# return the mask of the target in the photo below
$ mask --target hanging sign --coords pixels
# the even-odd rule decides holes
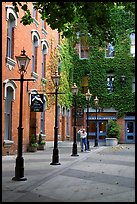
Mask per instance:
[[[43,94],[31,94],[31,108],[30,108],[32,112],[43,112],[43,106],[44,102],[43,98]]]

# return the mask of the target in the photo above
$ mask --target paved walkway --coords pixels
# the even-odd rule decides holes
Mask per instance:
[[[38,151],[34,153],[23,153],[24,161],[24,176],[28,179],[25,181],[13,181],[12,179],[15,174],[15,163],[16,157],[15,155],[9,156],[2,156],[2,202],[135,202],[135,144],[123,144],[113,147],[107,146],[91,147],[91,152],[80,152],[80,147],[78,143],[78,151],[79,157],[71,156],[72,152],[72,142],[59,142],[58,146],[59,152],[59,161],[62,165],[50,165],[52,159],[53,147],[53,143],[47,143],[45,151]]]

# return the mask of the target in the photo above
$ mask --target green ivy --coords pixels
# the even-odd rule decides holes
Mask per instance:
[[[114,40],[115,54],[114,58],[105,58],[105,42],[100,44],[100,40],[96,37],[89,37],[90,55],[88,59],[80,60],[75,48],[76,42],[79,40],[72,38],[68,40],[64,38],[61,45],[61,82],[60,91],[65,92],[65,94],[59,96],[60,104],[69,107],[72,105],[73,99],[71,91],[71,87],[74,81],[77,85],[79,90],[77,97],[77,103],[79,106],[86,107],[86,101],[85,96],[81,93],[82,88],[81,85],[83,76],[88,75],[89,87],[90,91],[92,94],[90,105],[94,108],[94,97],[97,95],[99,99],[99,105],[103,108],[107,108],[111,107],[115,108],[118,112],[118,117],[123,116],[125,112],[135,112],[135,93],[132,93],[132,77],[135,76],[135,58],[131,56],[130,51],[130,41],[129,34],[134,31],[135,27],[135,17],[130,15],[120,8],[118,9],[114,9],[110,12],[112,12],[113,29],[117,36]],[[114,92],[108,93],[107,86],[107,74],[112,73],[114,74]],[[120,78],[123,73],[126,77],[125,85],[122,88]],[[101,47],[101,49],[98,48]]]

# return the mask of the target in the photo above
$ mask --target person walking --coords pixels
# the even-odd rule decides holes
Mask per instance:
[[[80,131],[81,143],[81,152],[83,152],[84,148],[85,145],[85,151],[87,151],[87,133],[85,129],[83,128],[84,129]]]

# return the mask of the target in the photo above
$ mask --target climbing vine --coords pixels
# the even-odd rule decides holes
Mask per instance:
[[[135,58],[131,56],[130,51],[130,39],[129,37],[130,33],[134,31],[135,25],[135,21],[134,16],[130,16],[130,14],[124,12],[121,7],[120,9],[113,9],[111,15],[114,22],[113,27],[115,33],[116,31],[116,39],[114,39],[115,53],[114,58],[105,58],[105,54],[106,42],[100,43],[100,39],[91,36],[89,41],[90,49],[90,55],[88,59],[80,60],[75,48],[75,43],[73,39],[69,40],[64,40],[62,45],[61,54],[61,58],[62,62],[61,66],[62,78],[62,85],[61,90],[66,92],[63,102],[68,105],[71,105],[70,100],[71,96],[72,96],[70,88],[72,84],[72,82],[76,82],[79,89],[79,92],[77,98],[77,103],[84,108],[86,106],[86,102],[85,97],[82,93],[81,86],[83,76],[88,76],[89,86],[90,91],[92,94],[90,105],[94,108],[94,96],[97,95],[99,99],[99,105],[103,108],[107,108],[111,107],[115,108],[118,112],[118,117],[122,116],[126,112],[135,112],[135,95],[132,91],[132,79],[135,75]],[[107,73],[114,73],[114,92],[109,93],[107,89]],[[120,78],[124,73],[126,80],[124,85],[122,88]],[[64,96],[60,96],[60,100],[62,100]],[[72,52],[72,47],[75,49]]]

